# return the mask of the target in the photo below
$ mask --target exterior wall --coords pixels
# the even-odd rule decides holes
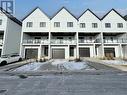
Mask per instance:
[[[41,10],[37,8],[34,12],[29,15],[23,22],[22,33],[21,40],[21,55],[24,55],[24,53],[22,53],[24,51],[25,47],[29,46],[34,48],[36,44],[32,45],[28,44],[27,46],[22,45],[22,40],[25,39],[30,38],[30,36],[26,35],[25,32],[31,32],[29,33],[36,32],[48,32],[49,34],[49,43],[48,45],[49,49],[48,57],[51,58],[52,54],[52,48],[64,48],[65,50],[65,56],[67,60],[70,56],[69,55],[69,45],[73,45],[77,48],[74,49],[75,53],[74,51],[75,58],[79,58],[79,48],[82,47],[86,47],[90,48],[90,57],[104,57],[104,48],[115,48],[115,51],[116,57],[126,56],[127,55],[125,46],[126,48],[127,41],[126,43],[122,43],[123,44],[121,47],[121,43],[110,43],[111,44],[105,43],[103,41],[103,33],[115,33],[113,34],[120,33],[122,33],[117,36],[113,36],[119,39],[120,38],[126,38],[127,28],[127,23],[118,13],[113,10],[111,11],[101,20],[95,15],[91,11],[87,10],[78,20],[69,12],[64,8],[59,11],[52,19],[49,19]],[[53,37],[51,34],[51,32],[59,33],[60,32],[65,33],[72,32],[76,32],[75,39],[78,41],[74,41],[77,43],[75,44],[55,44],[51,44],[50,41],[52,41]],[[78,39],[79,41],[79,37],[78,33],[84,33],[99,33],[93,38],[100,40],[100,42],[98,43],[85,43],[85,42],[79,45]],[[26,27],[26,23],[28,22],[33,22],[33,27],[29,28]],[[41,22],[46,22],[46,27],[43,28],[39,27],[40,23]],[[60,27],[54,27],[54,22],[60,22]],[[67,22],[73,22],[73,27],[67,27]],[[105,23],[111,23],[111,28],[105,28]],[[98,28],[92,28],[92,23],[96,23],[98,24]],[[119,28],[117,27],[117,23],[123,23],[123,28]],[[84,28],[80,28],[80,23],[85,23],[86,25],[86,27]],[[38,59],[39,57],[39,55],[43,54],[43,51],[40,51],[44,48],[40,48],[38,54]],[[66,36],[64,39],[64,40],[68,40]],[[44,44],[40,44],[40,45],[36,47],[38,47]]]
[[[52,18],[51,23],[51,32],[77,32],[77,21],[67,10],[63,9],[57,14],[56,15],[56,16]],[[54,27],[54,22],[60,22],[60,27]],[[73,27],[67,27],[67,22],[73,22]]]
[[[81,32],[101,32],[101,21],[94,15],[89,11],[87,11],[79,18],[78,25],[78,31]],[[92,23],[97,23],[98,24],[98,28],[92,28]],[[85,23],[86,25],[86,27],[84,28],[80,28],[80,23]]]
[[[34,12],[23,21],[23,25],[22,28],[23,26],[22,31],[25,32],[49,32],[50,28],[50,19],[43,13],[42,12],[40,9],[36,9]],[[29,27],[26,27],[27,22],[33,22],[33,27],[27,28]],[[40,22],[46,22],[46,27],[40,27]]]
[[[6,54],[19,53],[20,51],[20,44],[21,30],[21,26],[14,22],[8,18],[7,21],[7,26],[5,35],[4,40],[3,48],[2,55]]]
[[[102,21],[102,26],[103,32],[127,32],[127,22],[114,11],[112,10]],[[105,23],[111,23],[111,28],[105,28]],[[123,28],[117,28],[117,23],[123,23]]]
[[[123,46],[122,47],[123,58],[127,58],[127,45],[125,45]]]

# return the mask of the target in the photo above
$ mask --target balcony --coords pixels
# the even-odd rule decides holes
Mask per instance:
[[[127,43],[127,38],[118,39],[114,38],[112,39],[104,39],[104,43]]]
[[[23,39],[23,44],[49,44],[49,40],[47,39],[42,39],[44,40],[40,39],[25,39],[24,41]]]
[[[58,39],[52,39],[51,42],[51,44],[76,44],[76,40],[70,40]]]

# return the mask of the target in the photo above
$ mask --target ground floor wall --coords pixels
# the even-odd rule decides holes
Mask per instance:
[[[75,45],[36,45],[26,46],[22,46],[21,50],[21,54],[23,58],[26,58],[27,55],[32,55],[38,59],[40,59],[44,57],[48,59],[75,59],[81,57],[90,57],[101,58],[107,55],[108,53],[112,55],[117,58],[122,58],[127,56],[127,45],[103,45],[105,46],[99,45],[95,45],[96,44],[92,45],[81,45],[83,46],[77,45],[79,46]]]

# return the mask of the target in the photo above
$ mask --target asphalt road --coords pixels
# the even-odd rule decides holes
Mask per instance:
[[[127,95],[127,75],[126,73],[122,74],[123,73],[119,74],[117,73],[115,74],[97,75],[74,74],[70,75],[52,75],[34,76],[29,76],[28,78],[24,79],[22,79],[17,76],[0,75],[0,95]]]

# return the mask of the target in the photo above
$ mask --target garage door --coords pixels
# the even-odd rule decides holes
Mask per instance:
[[[65,59],[65,49],[52,49],[52,58],[55,59]]]
[[[80,57],[90,57],[90,48],[79,48],[79,53]]]
[[[26,49],[25,52],[25,58],[28,59],[34,58],[38,58],[38,49]]]
[[[108,57],[115,57],[115,49],[113,48],[104,48],[105,56]]]

